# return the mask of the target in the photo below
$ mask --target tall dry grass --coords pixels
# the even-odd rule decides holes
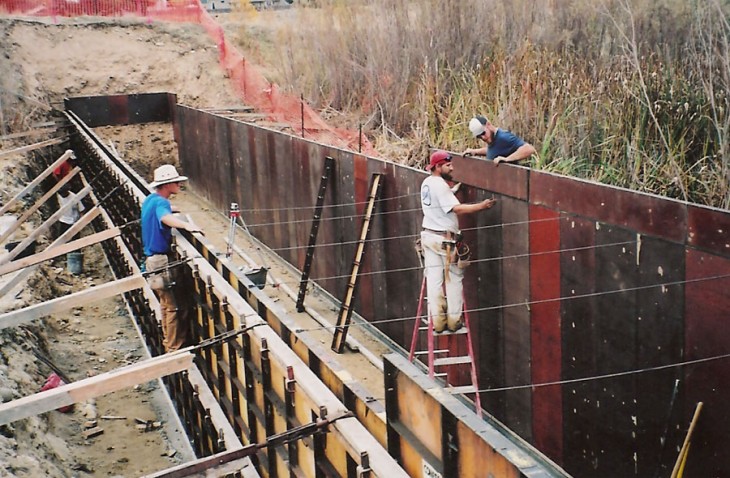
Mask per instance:
[[[280,82],[303,94],[315,106],[329,111],[356,112],[383,152],[387,145],[401,145],[393,151],[403,163],[422,164],[430,145],[458,151],[474,145],[465,126],[474,113],[485,114],[498,126],[510,129],[534,144],[539,153],[532,161],[533,167],[724,208],[730,208],[729,170],[730,96],[730,7],[725,0],[605,0],[428,0],[412,1],[374,0],[321,0],[319,8],[297,10],[290,25],[280,31],[276,41]]]

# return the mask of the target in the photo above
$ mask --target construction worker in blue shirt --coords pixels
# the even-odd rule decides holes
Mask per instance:
[[[482,116],[476,116],[469,121],[469,128],[473,136],[483,141],[487,146],[480,148],[468,148],[463,153],[464,156],[471,155],[485,155],[487,159],[492,160],[498,166],[502,162],[516,162],[527,158],[536,153],[535,148],[521,138],[506,130],[495,127],[489,120]]]
[[[197,226],[176,217],[169,199],[173,195],[179,193],[182,184],[188,178],[179,174],[173,165],[162,165],[154,171],[154,181],[150,184],[156,190],[144,200],[141,210],[141,219],[142,239],[145,257],[145,264],[147,272],[158,271],[148,276],[149,284],[160,303],[162,315],[163,343],[166,352],[177,350],[186,345],[188,333],[188,308],[183,306],[186,302],[184,294],[176,285],[175,275],[169,265],[172,258],[172,228],[182,229],[192,232],[202,232]]]

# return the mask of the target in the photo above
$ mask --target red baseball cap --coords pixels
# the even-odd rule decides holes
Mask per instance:
[[[442,164],[447,162],[451,162],[452,156],[447,152],[442,150],[438,150],[431,154],[430,158],[430,162],[426,169],[430,172],[434,168]]]

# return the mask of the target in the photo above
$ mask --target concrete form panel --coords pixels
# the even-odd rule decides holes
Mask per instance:
[[[695,433],[692,438],[692,447],[688,458],[686,476],[730,476],[730,463],[727,459],[726,448],[730,426],[730,417],[727,406],[727,398],[730,394],[730,369],[727,357],[709,362],[683,367],[684,382],[683,393],[685,405],[684,414],[679,424],[683,435],[692,417],[696,404],[701,401],[704,405]],[[688,248],[686,255],[686,278],[689,282],[685,286],[685,360],[696,360],[727,355],[730,350],[730,337],[727,333],[727,299],[730,288],[730,259],[724,258]]]
[[[596,305],[599,319],[596,323],[599,341],[594,345],[598,374],[612,374],[637,368],[637,291],[633,290],[639,283],[636,255],[636,235],[628,230],[599,223],[596,233],[596,290],[598,294]],[[614,473],[618,476],[628,476],[633,474],[637,426],[635,419],[637,412],[635,397],[637,377],[630,375],[603,379],[597,385],[595,398],[592,402],[596,408],[595,417],[612,416],[610,422],[601,421],[595,424],[594,435],[591,445],[598,453],[597,474]]]
[[[529,215],[531,221],[529,238],[530,256],[531,341],[532,383],[543,383],[561,380],[561,334],[560,301],[560,259],[560,224],[558,214],[545,208],[537,206],[530,206]],[[532,417],[534,444],[553,459],[560,461],[563,454],[562,439],[562,390],[559,385],[537,388],[532,394]]]
[[[685,276],[684,265],[684,246],[648,237],[642,237],[637,255],[639,266],[639,287],[646,287],[637,294],[637,368],[659,366],[681,362],[684,348],[683,332],[684,302],[684,287],[682,283],[666,286],[661,284],[681,282]],[[661,440],[667,423],[681,415],[674,413],[670,416],[670,405],[676,379],[681,378],[680,369],[673,368],[644,373],[637,378],[637,453],[636,466],[638,476],[650,476],[657,472],[661,459]],[[672,474],[670,465],[659,475],[666,476]],[[676,443],[668,443],[663,448],[673,450]],[[675,403],[674,412],[681,409],[680,405]]]
[[[503,305],[526,304],[530,299],[529,212],[526,202],[504,197],[500,200],[502,204],[502,263],[502,301]],[[530,311],[527,305],[508,307],[503,310],[505,387],[531,383],[530,348]],[[525,439],[532,440],[531,390],[526,389],[505,392],[505,423]]]
[[[595,219],[604,222],[619,225],[642,233],[656,236],[680,243],[684,243],[687,227],[687,213],[685,205],[679,202],[595,183],[534,171],[530,172],[530,202],[552,208]]]
[[[566,237],[568,222],[560,222],[560,247],[596,244],[594,252],[577,252],[575,261],[564,253],[560,255],[560,295],[566,296],[572,290],[604,295],[562,302],[560,311],[562,352],[574,347],[575,366],[566,356],[561,359],[560,377],[569,378],[640,368],[644,360],[664,360],[672,354],[654,356],[658,347],[674,347],[674,309],[683,307],[672,291],[669,301],[636,291],[613,292],[652,283],[660,265],[666,277],[675,277],[683,264],[677,262],[677,244],[687,243],[703,251],[724,251],[724,213],[720,212],[719,221],[705,219],[705,211],[673,201],[542,173],[524,170],[534,205],[564,212],[562,221],[574,221],[580,229],[575,237]],[[377,326],[399,344],[409,346],[413,322],[398,319],[414,315],[422,274],[412,245],[420,230],[418,187],[425,176],[421,171],[368,159],[366,177],[379,170],[385,170],[383,215],[374,220],[375,231],[385,240],[382,250],[373,249],[364,266],[377,274],[360,284],[360,309],[374,311],[366,320],[394,320]],[[564,440],[566,461],[582,467],[576,474],[598,472],[616,463],[637,463],[628,454],[639,453],[638,466],[649,471],[651,461],[633,436],[655,437],[656,430],[643,431],[638,428],[659,423],[661,414],[649,415],[643,402],[632,402],[643,389],[639,378],[619,378],[563,387],[563,400],[570,389],[587,398],[578,407],[560,407],[567,414],[575,408],[574,419],[587,418],[591,423]],[[275,136],[276,168],[281,168],[281,153],[298,156],[306,143],[311,178],[290,177],[291,189],[305,191],[308,182],[310,191],[293,195],[299,204],[313,204],[322,168],[320,156],[331,154],[337,162],[325,205],[337,205],[326,209],[318,244],[340,244],[317,250],[312,278],[348,275],[355,247],[344,244],[355,240],[360,222],[339,216],[355,216],[356,189],[359,171],[352,153],[310,144],[298,138],[286,137],[297,146],[279,149],[280,134]],[[516,349],[505,350],[505,343],[524,343],[513,335],[522,329],[500,307],[511,301],[506,297],[525,279],[500,261],[475,262],[467,271],[465,292],[469,309],[479,309],[472,319],[481,388],[505,386],[507,366],[514,373]],[[506,224],[514,212],[529,205],[516,199],[522,193],[503,190],[513,204],[503,198],[493,209],[464,220],[465,235],[477,261],[502,257],[515,244]],[[250,160],[251,178],[241,178],[240,188],[249,190],[256,209],[265,208],[270,190],[262,191],[260,178],[270,175],[268,145],[256,126],[244,126],[252,132],[240,155],[255,155]],[[475,188],[477,182],[492,181],[497,173],[521,168],[506,165],[495,168],[491,163],[471,158],[454,158],[464,184],[461,201],[475,201],[500,191],[492,182],[487,190]],[[179,140],[184,173],[197,181],[208,172],[194,163],[206,154],[205,145],[194,144],[203,128],[195,122],[208,113],[195,112],[195,119],[181,106],[176,129],[190,136]],[[508,416],[502,393],[481,395],[486,409],[505,421],[526,419]],[[727,294],[718,296],[703,307],[712,314],[728,309]],[[338,298],[346,281],[331,280],[321,283]],[[711,451],[705,469],[721,469],[724,458]],[[530,278],[536,286],[550,281],[552,270],[534,278],[535,267],[530,267]],[[596,454],[569,459],[570,443]],[[685,314],[696,313],[698,298],[684,304]],[[663,380],[656,398],[666,405],[667,387]],[[705,256],[693,248],[687,255],[688,262]],[[305,244],[299,235],[309,233],[309,221],[303,231],[297,230],[296,244]],[[267,242],[273,230],[253,233]],[[618,450],[615,444],[627,435],[627,446]],[[590,442],[580,440],[588,431],[595,431]],[[563,433],[573,429],[566,414]],[[720,430],[721,420],[709,424],[710,430]],[[538,223],[531,223],[529,235],[537,234]],[[625,241],[633,244],[606,247],[608,243]],[[661,317],[654,328],[646,317]],[[566,319],[577,327],[569,333],[565,326]],[[637,233],[642,234],[642,247],[636,248]],[[530,320],[534,323],[536,308],[530,307]],[[710,451],[718,441],[707,441]],[[639,424],[626,423],[635,416]],[[704,332],[693,337],[704,341]],[[202,195],[215,193],[201,188]],[[279,187],[274,181],[265,188]],[[687,223],[691,234],[686,238]],[[231,146],[237,142],[229,136]]]
[[[725,257],[730,257],[730,214],[726,211],[691,205],[688,206],[688,224],[689,222],[687,243],[695,247],[710,251]]]
[[[498,166],[491,161],[477,158],[455,156],[453,160],[454,168],[454,181],[461,181],[478,188],[498,194],[522,200],[527,199],[529,169],[521,166],[512,165]]]
[[[596,224],[592,221],[572,216],[563,216],[560,220],[560,242],[561,297],[566,298],[561,305],[562,339],[562,378],[568,380],[595,376],[597,369],[594,347],[598,340],[598,327],[596,323],[600,318],[596,311],[595,298],[589,296],[595,292],[595,242]],[[563,385],[563,432],[564,454],[559,462],[576,476],[591,476],[595,471],[593,464],[598,460],[594,447],[586,446],[594,435],[595,428],[601,424],[601,418],[594,404],[597,384],[594,380]]]
[[[116,95],[101,97],[80,97],[68,98],[64,100],[65,108],[75,113],[87,125],[91,127],[134,124],[170,121],[171,117],[170,96],[175,97],[167,93],[150,93],[148,94],[124,95]]]

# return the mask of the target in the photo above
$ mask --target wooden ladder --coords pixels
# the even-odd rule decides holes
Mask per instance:
[[[422,316],[426,287],[426,279],[424,275],[421,287],[409,356],[409,360],[413,362],[416,357],[427,355],[427,361],[429,377],[443,379],[446,384],[446,391],[453,394],[473,394],[477,416],[481,417],[482,413],[478,383],[477,372],[472,343],[468,310],[465,299],[463,304],[463,327],[454,332],[446,330],[438,334],[434,332],[433,321],[429,312]],[[471,383],[457,386],[451,385],[448,381],[449,371],[456,372],[448,367],[461,367],[468,366]],[[457,348],[459,340],[466,341],[467,355],[451,355],[451,348]],[[417,350],[421,333],[426,332],[427,350]]]

